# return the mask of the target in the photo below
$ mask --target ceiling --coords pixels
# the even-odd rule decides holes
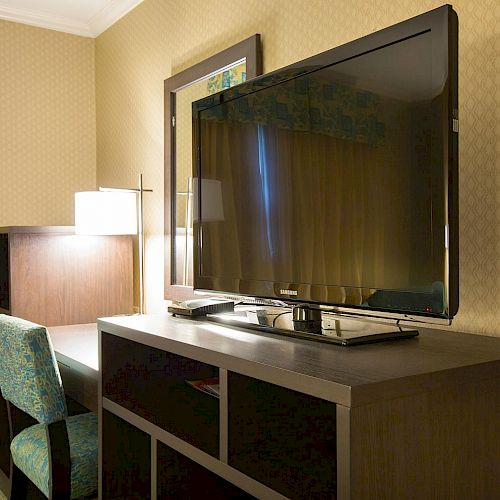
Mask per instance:
[[[0,19],[12,21],[55,30],[90,37],[96,37],[124,15],[138,5],[143,0],[0,0]]]

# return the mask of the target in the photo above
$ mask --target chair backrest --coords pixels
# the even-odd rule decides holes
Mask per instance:
[[[67,417],[67,410],[62,382],[49,335],[45,327],[30,322],[22,319],[0,314],[0,386],[3,397],[41,423],[50,423]]]

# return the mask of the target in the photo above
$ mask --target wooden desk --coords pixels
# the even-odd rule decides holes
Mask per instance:
[[[93,411],[97,411],[98,363],[98,338],[97,327],[96,323],[58,326],[48,328],[63,382],[65,393],[82,405]]]

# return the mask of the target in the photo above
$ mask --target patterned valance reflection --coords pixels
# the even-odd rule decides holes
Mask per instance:
[[[221,91],[240,84],[246,81],[246,61],[237,65],[227,69],[212,76],[207,80],[207,94],[211,95]]]
[[[317,133],[374,145],[381,144],[385,138],[384,109],[384,99],[376,94],[344,83],[332,82],[313,73],[285,81],[281,78],[278,84],[252,93],[250,88],[251,82],[239,86],[220,96],[213,96],[212,106],[202,111],[200,118],[204,120],[231,121],[266,125],[289,130]],[[208,99],[203,99],[198,109],[207,107]],[[217,106],[221,96],[225,105]],[[262,78],[255,83],[262,84]]]

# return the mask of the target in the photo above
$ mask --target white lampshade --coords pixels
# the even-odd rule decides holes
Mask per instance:
[[[206,222],[223,221],[224,219],[222,191],[222,185],[221,181],[213,179],[201,179],[201,193],[202,213],[203,221]],[[192,178],[193,204],[193,221],[198,221],[198,196],[199,182],[197,178]]]
[[[90,191],[75,193],[75,230],[76,234],[96,235],[118,235],[137,234],[137,211],[136,194],[133,192],[121,192]]]

